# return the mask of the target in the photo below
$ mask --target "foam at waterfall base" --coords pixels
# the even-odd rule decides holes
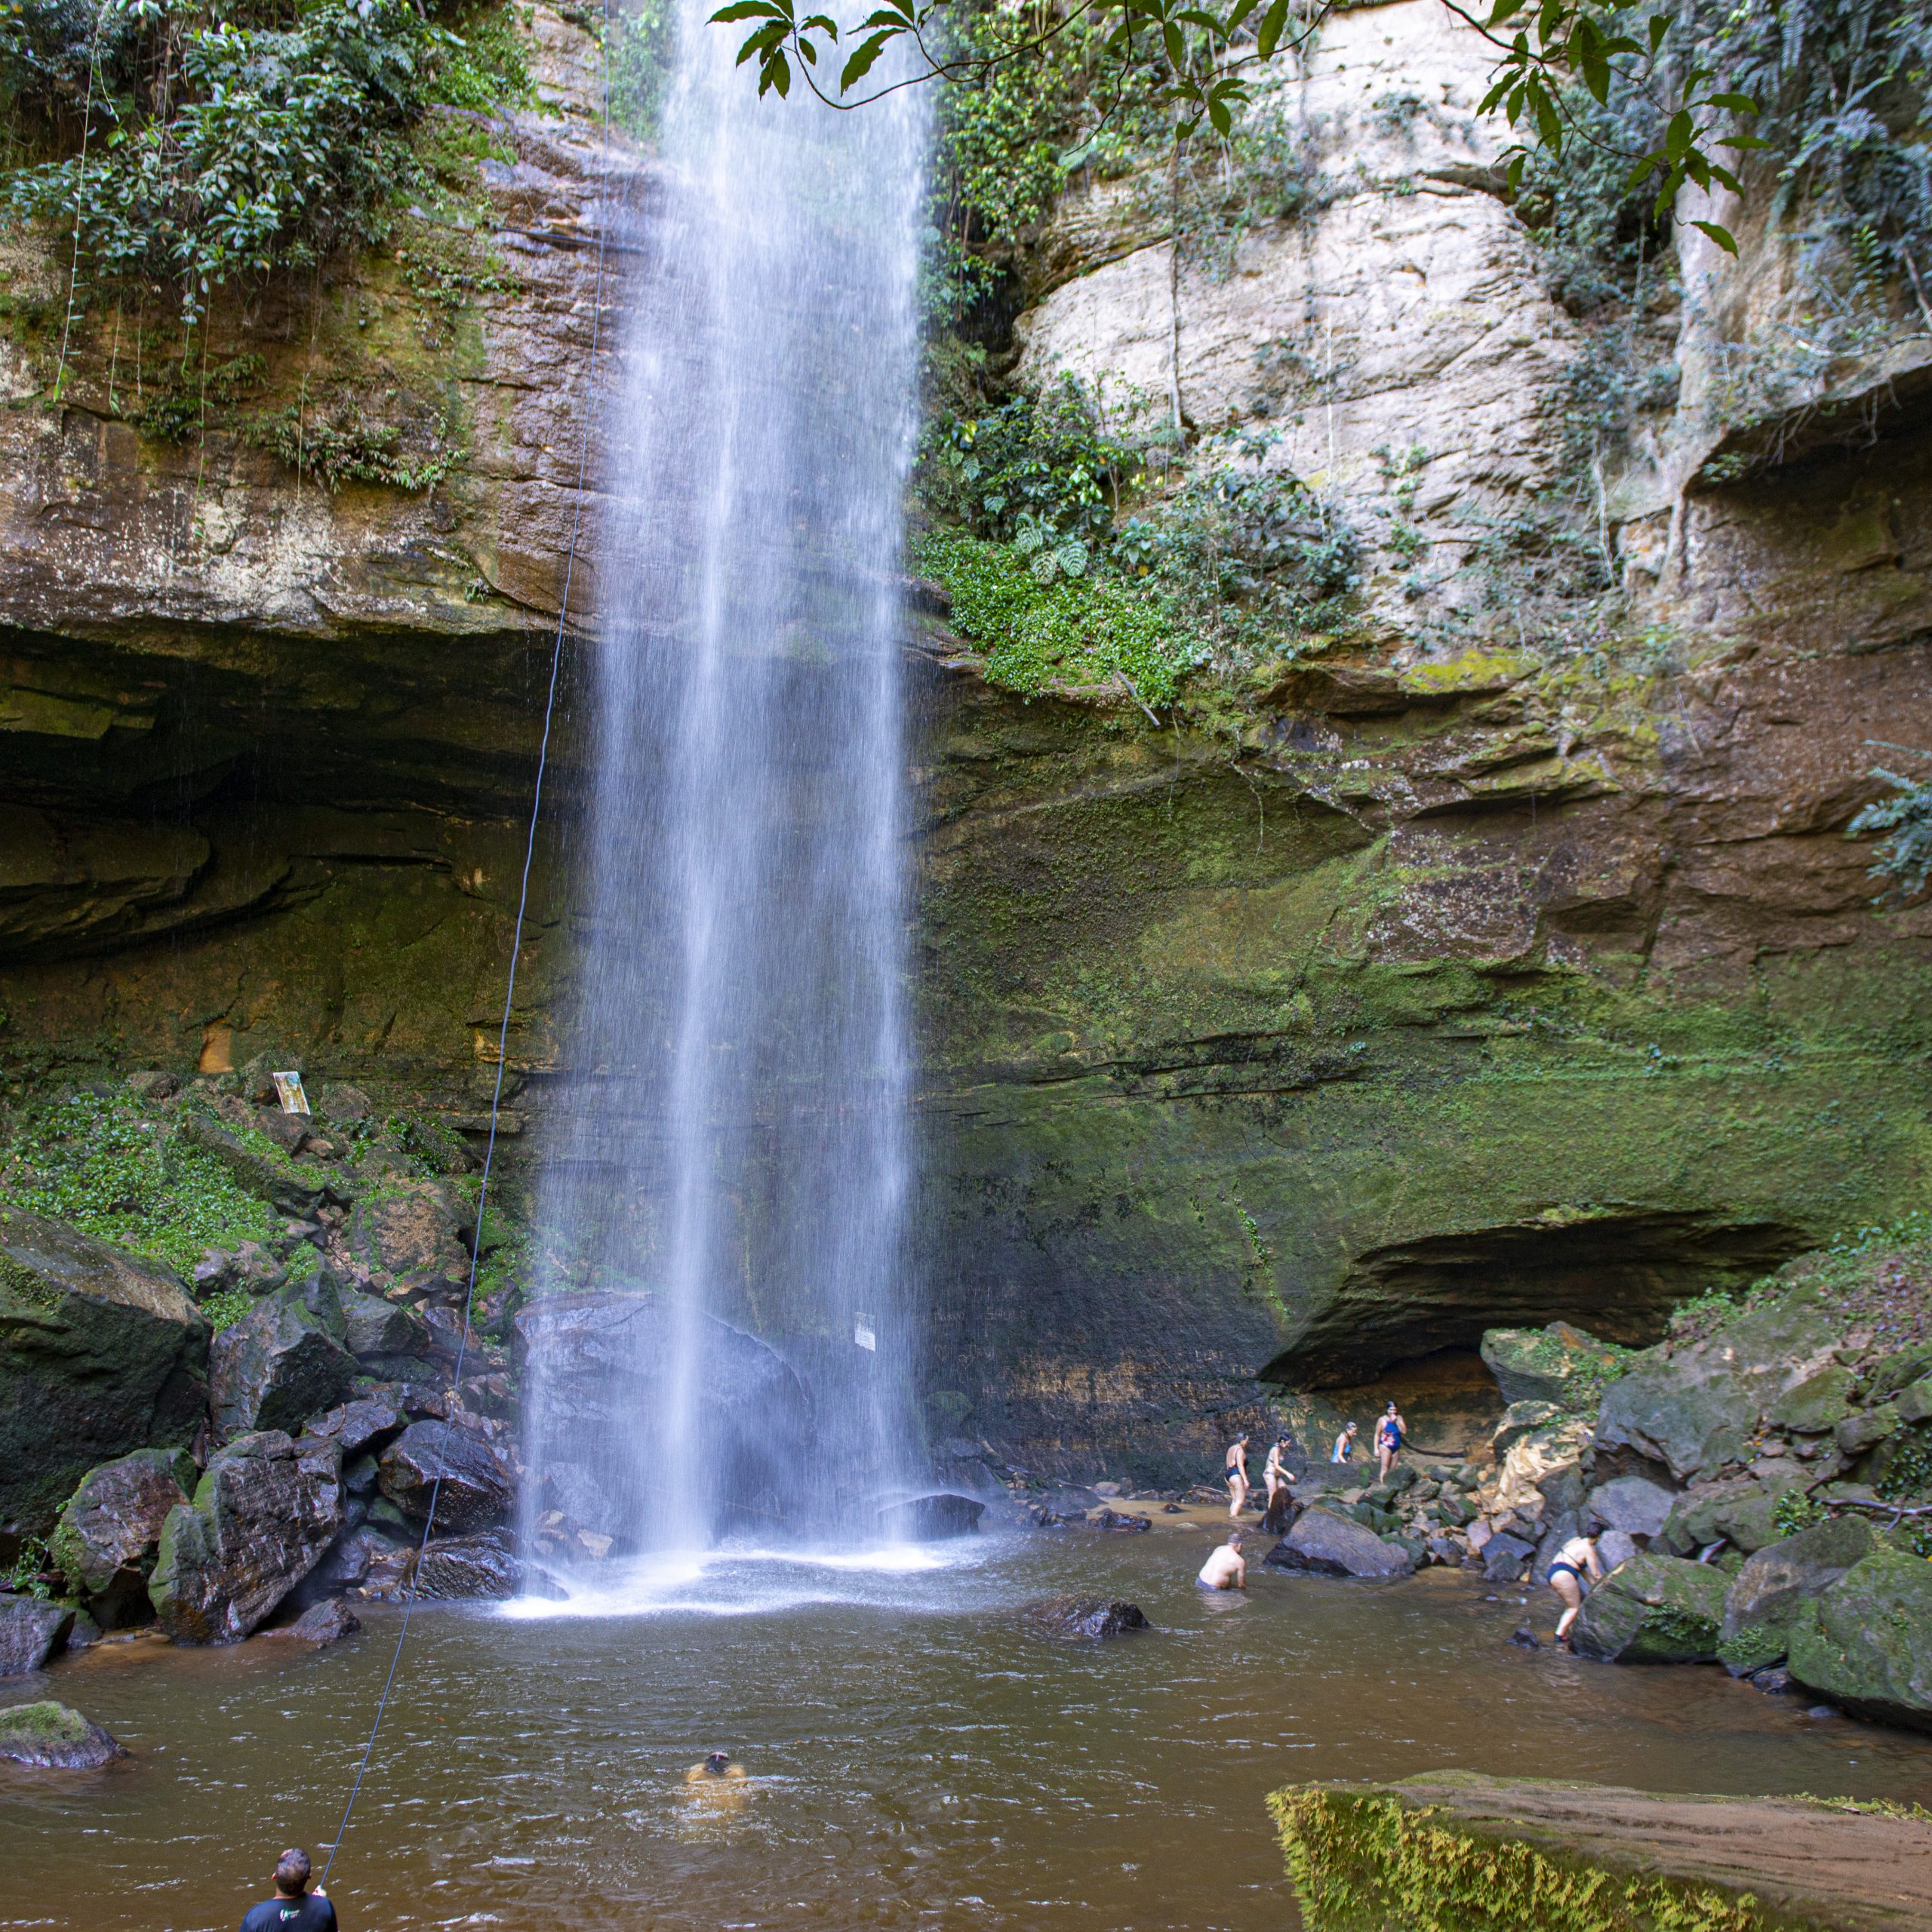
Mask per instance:
[[[941,1611],[955,1607],[954,1584],[962,1575],[981,1570],[993,1552],[987,1545],[892,1543],[861,1549],[808,1551],[747,1548],[661,1552],[555,1575],[562,1596],[520,1598],[498,1606],[496,1614],[520,1620],[681,1615],[738,1617],[774,1614],[808,1604],[840,1603],[901,1611]]]

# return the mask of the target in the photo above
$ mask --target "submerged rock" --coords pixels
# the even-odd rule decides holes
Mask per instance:
[[[977,1533],[986,1506],[977,1500],[955,1493],[940,1491],[894,1502],[880,1511],[878,1521],[882,1532],[894,1540],[915,1543],[944,1540]]]
[[[1601,1660],[1636,1663],[1714,1661],[1718,1649],[1727,1576],[1708,1566],[1663,1555],[1645,1553],[1623,1564],[1589,1594],[1571,1634],[1577,1653]]]
[[[282,1431],[266,1431],[243,1436],[211,1457],[192,1503],[172,1509],[164,1525],[149,1592],[162,1627],[175,1641],[198,1644],[232,1642],[248,1635],[318,1563],[341,1526],[340,1448],[332,1439],[311,1437],[294,1441]]]
[[[1417,1567],[1413,1555],[1366,1527],[1317,1505],[1305,1509],[1287,1536],[1262,1558],[1265,1567],[1327,1575],[1361,1577],[1407,1577]]]
[[[410,1518],[426,1520],[434,1502],[435,1526],[450,1531],[475,1529],[497,1521],[508,1512],[514,1500],[513,1482],[507,1462],[494,1447],[472,1431],[446,1422],[426,1421],[412,1423],[379,1459],[381,1491]]]
[[[43,1768],[94,1769],[125,1755],[125,1748],[104,1730],[68,1706],[49,1700],[0,1709],[0,1757],[23,1765]]]
[[[1057,1595],[1028,1605],[1023,1613],[1029,1622],[1050,1635],[1071,1641],[1111,1639],[1128,1632],[1151,1628],[1137,1605],[1122,1601]]]
[[[65,1641],[76,1616],[72,1607],[20,1595],[0,1598],[0,1678],[23,1675],[40,1669],[55,1649]]]
[[[1881,1542],[1792,1617],[1789,1627],[1789,1667],[1798,1681],[1858,1716],[1918,1730],[1932,1730],[1932,1564]]]
[[[309,1644],[321,1648],[355,1632],[360,1628],[359,1620],[340,1598],[331,1598],[312,1604],[293,1623],[263,1634]]]
[[[0,1521],[44,1529],[90,1469],[136,1449],[192,1439],[203,1414],[210,1325],[176,1277],[161,1266],[16,1207],[0,1209]]]
[[[149,1449],[134,1452],[89,1472],[65,1507],[51,1541],[51,1553],[72,1590],[86,1599],[92,1615],[104,1629],[140,1620],[147,1614],[146,1579],[163,1524],[170,1510],[186,1502],[198,1474],[186,1451]]]
[[[354,1358],[343,1346],[342,1312],[334,1284],[319,1274],[264,1298],[215,1340],[210,1358],[211,1405],[217,1429],[225,1438],[261,1429],[298,1431],[309,1417],[342,1402],[351,1389],[357,1369]]]

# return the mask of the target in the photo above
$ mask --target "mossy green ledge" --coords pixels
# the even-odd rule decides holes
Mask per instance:
[[[1832,1932],[1910,1932],[1932,1925],[1932,1814],[1893,1806],[1797,1797],[1758,1798],[1651,1793],[1626,1788],[1441,1772],[1388,1785],[1337,1783],[1290,1786],[1269,1798],[1307,1932],[1770,1932],[1779,1927],[1832,1928]]]

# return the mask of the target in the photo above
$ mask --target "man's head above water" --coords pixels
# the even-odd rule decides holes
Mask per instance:
[[[280,1854],[275,1868],[275,1883],[278,1895],[294,1898],[304,1895],[312,1869],[309,1856],[301,1848],[290,1848]]]
[[[714,1777],[723,1777],[730,1767],[731,1761],[728,1752],[715,1750],[706,1755],[703,1761],[705,1771]]]

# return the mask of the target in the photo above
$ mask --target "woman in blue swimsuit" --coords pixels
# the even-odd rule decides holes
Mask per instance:
[[[1375,1442],[1380,1460],[1380,1479],[1385,1483],[1400,1450],[1405,1432],[1405,1424],[1395,1402],[1391,1401],[1377,1426]]]

